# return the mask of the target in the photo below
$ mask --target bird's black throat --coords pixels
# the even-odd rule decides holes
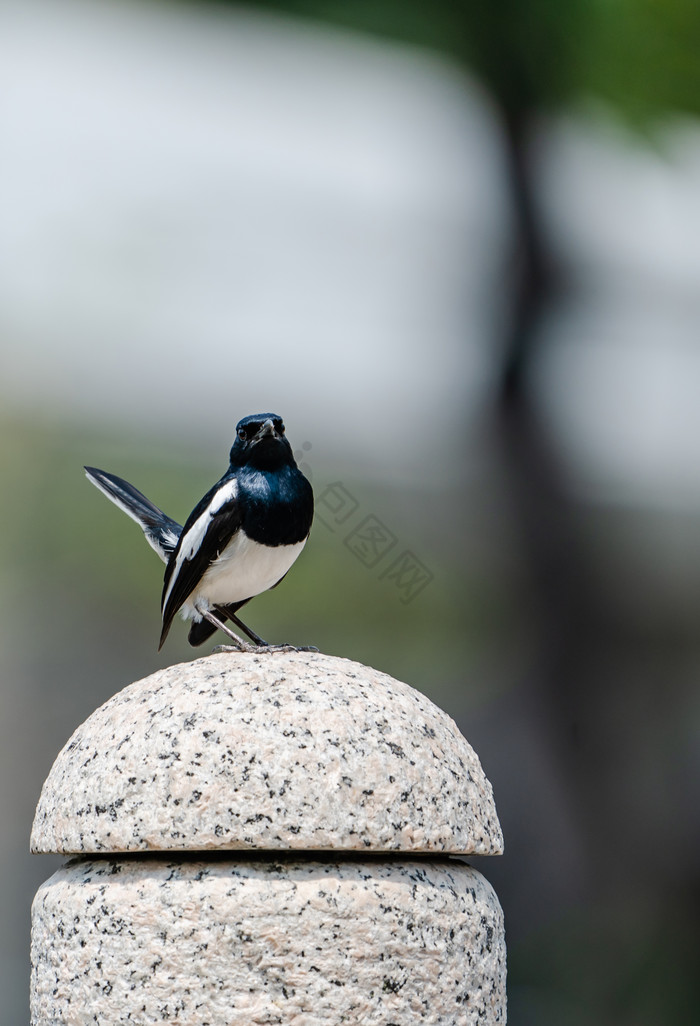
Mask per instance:
[[[239,486],[239,499],[242,516],[242,529],[251,540],[269,546],[297,544],[307,538],[312,524],[314,507],[312,487],[294,463],[293,457],[291,463],[274,469],[247,465],[235,471]]]

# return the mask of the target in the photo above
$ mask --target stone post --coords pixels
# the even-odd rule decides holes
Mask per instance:
[[[502,838],[490,786],[473,751],[450,718],[415,689],[360,664],[320,654],[218,654],[163,670],[127,687],[89,716],[60,753],[42,789],[32,832],[32,850],[74,856],[39,889],[32,907],[31,1026],[149,1026],[166,1022],[190,1026],[396,1026],[505,1023],[505,949],[502,911],[485,877],[454,856],[501,853]]]

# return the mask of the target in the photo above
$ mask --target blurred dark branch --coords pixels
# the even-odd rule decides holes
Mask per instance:
[[[502,290],[511,307],[504,335],[497,401],[497,433],[505,469],[513,520],[520,536],[520,547],[527,560],[529,598],[540,643],[533,687],[540,692],[531,696],[538,708],[550,710],[551,722],[543,725],[549,735],[550,744],[565,777],[575,786],[578,762],[572,740],[578,736],[584,696],[577,683],[586,646],[595,632],[591,624],[598,618],[597,601],[588,585],[581,542],[568,493],[566,475],[557,447],[540,410],[532,388],[533,369],[542,339],[543,321],[558,298],[563,276],[552,252],[546,228],[538,208],[534,146],[539,119],[535,111],[522,108],[504,108],[501,121],[512,211],[513,274]]]
[[[506,407],[526,402],[526,374],[538,345],[540,319],[555,291],[555,275],[536,201],[530,149],[535,122],[535,116],[527,111],[505,109],[502,116],[505,153],[513,214],[514,260],[511,319],[508,327],[500,380],[500,403]]]

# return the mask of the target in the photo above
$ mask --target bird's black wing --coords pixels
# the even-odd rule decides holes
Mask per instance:
[[[86,476],[97,488],[141,527],[148,542],[164,562],[167,562],[171,554],[176,548],[182,529],[181,525],[170,518],[135,487],[119,477],[93,467],[85,467]]]
[[[159,649],[164,643],[175,615],[192,591],[196,588],[209,566],[224,549],[232,537],[241,528],[242,516],[237,497],[238,487],[235,477],[226,474],[201,500],[190,515],[184,527],[176,548],[170,557],[166,568],[162,600],[162,615],[163,623]]]

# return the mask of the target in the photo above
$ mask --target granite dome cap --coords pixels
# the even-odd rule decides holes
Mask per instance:
[[[58,756],[43,787],[32,830],[32,851],[73,854],[143,851],[286,850],[485,854],[501,854],[503,841],[491,787],[474,752],[451,718],[419,692],[387,675],[354,662],[321,654],[286,653],[220,654],[166,668],[123,689],[98,709],[78,728]]]

